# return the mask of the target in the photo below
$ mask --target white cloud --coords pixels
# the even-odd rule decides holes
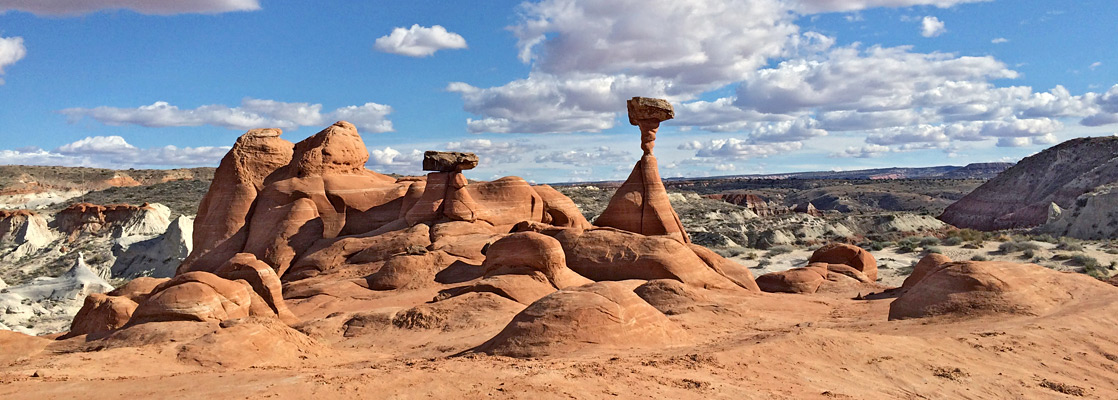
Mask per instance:
[[[246,98],[238,108],[221,105],[206,105],[191,109],[183,109],[162,101],[136,108],[121,108],[104,106],[92,108],[70,108],[59,111],[75,121],[87,116],[108,125],[136,125],[148,127],[168,127],[212,125],[238,130],[272,127],[286,129],[295,129],[302,126],[324,126],[338,120],[346,120],[354,124],[360,130],[367,133],[379,133],[393,131],[392,123],[386,116],[393,111],[390,106],[373,103],[344,107],[323,114],[321,104],[293,103]]]
[[[470,132],[523,133],[593,132],[612,128],[620,110],[624,110],[624,100],[633,96],[650,96],[666,98],[675,102],[692,99],[702,92],[739,81],[772,58],[784,54],[789,43],[797,39],[798,30],[786,4],[778,0],[702,0],[687,2],[668,0],[622,0],[606,2],[585,0],[546,0],[522,5],[521,20],[511,28],[518,39],[521,60],[532,65],[532,71],[528,77],[498,87],[479,88],[457,81],[446,88],[462,96],[465,110],[483,117],[467,121]],[[817,39],[805,38],[805,47]],[[673,21],[667,25],[649,21]]]
[[[137,148],[127,143],[123,137],[117,136],[96,136],[94,137],[87,137],[78,141],[61,146],[54,151],[63,154],[70,155],[93,154],[135,154]]]
[[[831,156],[841,158],[869,158],[878,157],[893,151],[890,147],[881,145],[872,144],[860,147],[849,147],[840,152],[832,153]]]
[[[230,148],[226,146],[212,147],[185,147],[167,146],[152,148],[139,148],[130,144],[121,136],[93,136],[63,145],[52,151],[37,148],[6,150],[0,150],[0,164],[79,166],[110,168],[119,169],[137,167],[174,167],[217,166],[221,159]]]
[[[1091,64],[1090,64],[1088,68],[1091,70],[1094,70],[1101,66],[1104,63],[1100,62],[1095,62]]]
[[[625,152],[617,151],[605,146],[592,149],[577,149],[565,151],[556,151],[546,154],[539,155],[535,159],[536,162],[541,163],[547,162],[578,166],[607,165],[623,164],[635,160],[632,154]]]
[[[794,59],[782,62],[775,68],[761,70],[740,86],[735,104],[743,108],[769,113],[792,113],[819,107],[826,111],[834,110],[883,111],[916,107],[917,100],[953,102],[957,99],[937,99],[933,97],[952,85],[961,83],[972,85],[961,89],[988,90],[989,86],[973,87],[973,82],[984,83],[989,79],[1014,78],[1019,75],[992,57],[958,57],[943,53],[913,53],[908,46],[888,48],[875,46],[863,51],[855,47],[838,48],[829,52],[823,60]]]
[[[998,38],[996,38],[991,41],[992,44],[1001,44],[1009,42],[1009,39],[1008,39],[1000,37]]]
[[[543,146],[526,142],[495,142],[488,139],[470,139],[461,141],[450,142],[445,145],[446,149],[452,151],[470,152],[475,153],[480,156],[480,163],[487,165],[502,163],[513,163],[522,160],[524,156],[538,149],[543,148]]]
[[[715,165],[712,169],[713,171],[724,172],[735,171],[736,167],[732,163],[728,163],[726,164],[719,164]]]
[[[8,11],[22,11],[40,15],[79,15],[104,10],[127,9],[143,14],[168,15],[190,13],[213,14],[238,11],[253,11],[261,9],[259,0],[0,0],[0,13]]]
[[[759,144],[752,144],[748,141],[736,138],[727,138],[725,139],[713,139],[705,142],[695,141],[687,142],[678,146],[678,150],[696,150],[695,157],[706,158],[716,158],[740,160],[770,156],[800,150],[804,145],[800,142],[790,142]]]
[[[5,68],[14,64],[26,56],[26,49],[23,43],[23,37],[10,37],[8,38],[0,37],[0,75],[3,75]],[[4,83],[3,79],[0,79],[0,84]]]
[[[923,5],[928,5],[941,8],[945,8],[960,4],[989,1],[992,0],[792,0],[797,6],[797,10],[805,14],[810,14],[832,12],[844,12],[861,10],[870,8],[885,7],[891,7],[896,8]]]
[[[941,35],[946,32],[945,23],[933,16],[926,16],[922,19],[921,28],[921,35],[927,38],[936,37]]]
[[[397,27],[388,35],[376,39],[374,49],[384,52],[414,57],[427,57],[442,49],[463,49],[467,48],[466,40],[458,34],[447,31],[443,26],[437,25],[430,27],[423,27],[415,23],[412,27],[408,28]]]

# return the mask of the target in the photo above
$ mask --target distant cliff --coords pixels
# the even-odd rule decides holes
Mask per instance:
[[[1047,222],[1050,204],[1054,203],[1063,209],[1073,206],[1077,197],[1094,190],[1100,186],[1118,181],[1118,137],[1075,138],[1024,159],[947,208],[939,219],[958,227],[991,230],[1034,227]]]

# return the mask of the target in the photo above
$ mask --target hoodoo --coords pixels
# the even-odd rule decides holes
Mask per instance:
[[[627,102],[630,124],[640,127],[641,132],[642,148],[644,154],[634,167],[630,175],[611,199],[606,209],[593,223],[598,226],[615,228],[645,235],[668,235],[689,244],[690,240],[678,216],[672,207],[658,170],[657,160],[652,153],[660,122],[674,118],[673,108],[666,100],[638,97],[634,97]]]

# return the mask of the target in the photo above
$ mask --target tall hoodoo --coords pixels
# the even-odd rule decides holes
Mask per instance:
[[[652,153],[657,132],[660,123],[674,117],[673,107],[666,100],[635,97],[627,102],[630,123],[641,128],[642,149],[645,153],[635,166],[629,177],[614,195],[606,209],[593,223],[598,226],[610,227],[647,235],[669,235],[685,243],[691,242],[668,198],[667,193],[659,174],[657,161]]]

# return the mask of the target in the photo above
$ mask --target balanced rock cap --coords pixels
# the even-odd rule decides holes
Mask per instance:
[[[653,120],[660,122],[674,118],[674,111],[672,105],[666,100],[662,99],[639,97],[634,97],[627,101],[627,106],[630,123],[632,125],[638,125],[637,121],[644,120]]]
[[[422,167],[426,171],[453,172],[471,169],[475,168],[479,162],[477,155],[473,153],[455,152],[425,151]]]

